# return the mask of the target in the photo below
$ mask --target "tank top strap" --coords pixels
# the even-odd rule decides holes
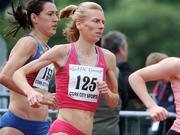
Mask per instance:
[[[30,36],[31,37],[37,42],[38,46],[41,46],[41,44],[35,36],[29,33],[30,34],[27,34],[23,37],[27,37]]]
[[[158,94],[159,86],[161,82],[159,81],[158,81],[155,86],[153,92],[153,96],[157,96]]]
[[[30,33],[25,35],[25,36],[29,36],[36,40],[37,42],[38,48],[44,51],[45,52],[40,41],[33,35]],[[47,45],[46,43],[46,47],[49,51],[50,47],[48,44]]]
[[[160,94],[160,99],[161,101],[164,97],[166,91],[167,85],[167,83],[163,83],[162,92],[160,93],[161,95]]]
[[[35,36],[31,34],[27,34],[25,35],[24,36],[24,37],[28,37],[29,36],[33,38],[37,43],[37,47],[34,57],[32,57],[26,61],[28,62],[24,63],[26,64],[38,58],[44,53],[45,53],[45,51],[41,44]],[[49,50],[50,47],[47,45],[46,46]]]
[[[104,65],[106,63],[105,58],[103,53],[102,48],[101,48],[97,46],[96,47],[97,51],[99,55],[99,61],[101,61]]]
[[[75,42],[71,43],[71,53],[72,51],[75,55],[76,50],[75,47],[75,43],[73,43]]]
[[[72,59],[76,56],[76,52],[75,43],[71,43],[71,46],[69,55],[70,59]]]
[[[96,45],[96,49],[99,56],[99,58],[97,66],[101,67],[105,70],[102,71],[104,72],[103,77],[104,78],[107,71],[107,67],[104,55],[101,47],[97,46]]]
[[[68,56],[66,62],[66,64],[71,64],[69,63],[76,62],[74,63],[78,64],[78,62],[76,54],[75,43],[71,43],[70,46],[70,48]]]

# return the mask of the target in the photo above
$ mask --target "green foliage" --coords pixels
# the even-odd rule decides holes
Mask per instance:
[[[95,2],[102,6],[104,10],[111,9],[112,7],[116,7],[117,3],[121,0],[89,0],[89,2]],[[74,1],[70,0],[66,0],[66,3],[64,4],[69,5],[69,3],[72,4],[76,4],[77,5],[82,2],[86,2],[88,0],[78,0]],[[58,2],[60,4],[63,2],[59,2],[61,1],[59,0],[55,2]]]
[[[105,33],[112,30],[118,30],[126,34],[128,38],[129,48],[129,61],[132,68],[137,69],[144,66],[145,60],[148,54],[154,51],[157,51],[166,53],[170,56],[175,56],[179,57],[179,53],[180,45],[179,47],[180,39],[179,37],[180,33],[180,25],[179,8],[178,4],[172,3],[176,0],[150,0],[152,1],[146,0],[96,0],[102,6],[105,10],[106,22],[106,26]],[[66,21],[60,21],[56,35],[51,38],[49,42],[51,46],[58,44],[66,43],[67,41],[63,35],[62,31],[66,24]],[[3,12],[0,12],[0,33],[3,37],[13,26],[14,25],[8,22],[13,19]],[[81,1],[82,2],[86,0],[78,0],[74,1],[70,0],[55,0],[55,4],[57,5],[58,11],[64,7],[70,4],[74,4],[78,5]],[[19,37],[20,37],[26,33],[21,30],[15,39],[4,37],[7,43],[9,53]]]
[[[127,5],[128,9],[122,8],[120,9],[106,14],[107,21],[106,24],[106,32],[110,31],[111,30],[118,30],[126,34],[128,38],[129,46],[129,60],[132,67],[136,69],[144,66],[144,63],[146,58],[148,54],[154,51],[162,52],[166,53],[170,56],[180,56],[179,52],[180,46],[179,47],[180,38],[179,40],[180,28],[180,18],[178,14],[179,11],[178,8],[172,7],[167,5],[163,5],[147,2],[149,3],[140,3],[136,4],[134,3]]]
[[[177,4],[180,3],[180,1],[178,0],[155,0],[156,2],[163,3],[173,4]]]

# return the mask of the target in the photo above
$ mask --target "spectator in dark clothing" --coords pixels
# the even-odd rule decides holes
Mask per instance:
[[[129,99],[138,99],[138,98],[134,92],[131,88],[128,81],[128,77],[132,72],[132,71],[127,61],[128,53],[128,45],[126,36],[122,33],[117,31],[113,31],[104,36],[104,40],[102,40],[102,47],[103,47],[109,50],[115,54],[117,59],[117,69],[119,89],[119,93],[121,97],[122,101],[121,106],[121,110],[129,110],[128,105]]]
[[[101,41],[101,46],[106,49],[107,49],[112,52],[116,55],[117,65],[118,88],[120,96],[121,96],[122,102],[117,108],[113,109],[113,110],[109,108],[104,100],[103,96],[100,101],[95,115],[94,124],[93,135],[101,135],[99,134],[106,135],[119,135],[119,113],[120,109],[127,109],[128,107],[129,98],[134,98],[138,99],[137,97],[132,90],[128,82],[128,77],[131,73],[132,72],[127,62],[128,48],[126,37],[123,33],[117,31],[113,31],[108,33],[104,36],[103,37]],[[124,130],[124,121],[122,118],[122,123],[120,126],[121,129]]]
[[[174,97],[170,82],[165,80],[159,80],[156,84],[153,91],[153,96],[157,104],[158,105],[163,107],[167,109],[168,112],[176,112],[175,110]],[[165,135],[171,127],[175,119],[176,118],[169,118],[165,121],[157,122],[152,122],[152,124],[148,131],[148,135]],[[148,66],[154,64],[155,64],[168,57],[167,55],[162,53],[154,52],[149,55],[146,60],[146,66]]]
[[[118,81],[119,89],[119,93],[121,97],[122,101],[121,106],[121,110],[129,110],[136,109],[136,107],[138,104],[139,103],[138,98],[132,90],[130,86],[128,81],[128,77],[132,72],[132,71],[128,63],[126,62],[128,61],[123,61],[119,60],[118,62],[117,60],[117,66],[119,70]],[[137,104],[131,105],[134,107],[130,107],[129,105],[129,101],[132,99],[136,99],[138,102]]]

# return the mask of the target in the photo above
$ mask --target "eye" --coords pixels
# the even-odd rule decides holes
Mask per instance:
[[[54,14],[50,13],[47,13],[48,16],[52,16]]]
[[[51,11],[47,12],[48,17],[49,16],[53,16],[54,15],[58,16],[58,12],[54,11]]]
[[[98,23],[100,22],[99,19],[93,19],[93,22]]]

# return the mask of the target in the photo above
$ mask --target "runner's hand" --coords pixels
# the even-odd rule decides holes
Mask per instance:
[[[31,106],[35,108],[36,108],[40,107],[41,104],[40,103],[43,99],[43,95],[39,92],[38,92],[33,89],[34,90],[29,91],[27,94],[28,101],[30,106]]]
[[[54,110],[58,108],[58,106],[56,100],[56,93],[46,93],[42,95],[44,96],[43,97],[41,103],[41,104],[48,105],[49,108]]]
[[[168,111],[164,108],[159,106],[155,106],[153,107],[148,109],[149,113],[150,111],[150,116],[152,120],[153,118],[153,121],[161,121],[165,120],[168,116]]]
[[[100,81],[102,82],[97,82],[97,88],[100,94],[108,94],[110,91],[106,82],[104,81]]]

